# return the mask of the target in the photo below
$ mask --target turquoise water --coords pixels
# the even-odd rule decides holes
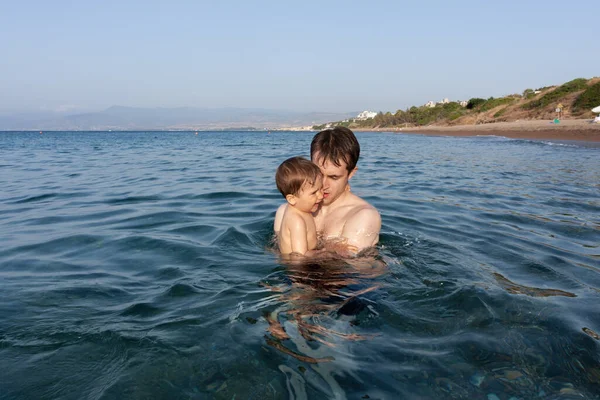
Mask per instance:
[[[0,399],[359,399],[436,398],[511,399],[600,398],[600,158],[600,148],[591,144],[483,138],[453,138],[358,132],[363,154],[351,189],[380,209],[383,225],[378,249],[357,260],[287,266],[279,261],[271,246],[273,213],[282,200],[274,185],[274,168],[288,156],[307,155],[312,133],[264,132],[59,132],[31,133],[0,133]]]

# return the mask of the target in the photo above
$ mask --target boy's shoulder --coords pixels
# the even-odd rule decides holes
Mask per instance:
[[[284,215],[288,205],[288,203],[286,202],[279,206],[276,212],[274,223],[274,231],[277,235],[281,229],[283,218]]]
[[[306,224],[304,219],[298,212],[294,212],[293,208],[288,203],[284,203],[277,209],[275,217],[274,226],[274,230],[277,234],[282,228],[284,224],[289,228],[292,227],[289,225],[299,225],[305,226]],[[286,212],[291,211],[293,212]]]
[[[299,224],[305,227],[306,223],[305,218],[302,213],[298,211],[293,207],[287,203],[281,205],[278,209],[276,213],[274,227],[275,232],[279,231],[284,223],[289,226],[290,224],[297,225]]]
[[[281,204],[278,208],[276,212],[276,217],[280,215],[283,216],[283,215],[285,212],[285,211],[289,205],[286,201],[285,203]]]

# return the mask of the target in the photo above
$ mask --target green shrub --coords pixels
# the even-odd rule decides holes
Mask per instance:
[[[451,103],[441,104],[433,108],[425,107],[412,107],[405,111],[399,110],[392,116],[394,125],[399,125],[406,123],[421,125],[428,125],[436,122],[448,120],[455,120],[468,112],[456,102],[449,102]]]
[[[497,118],[501,116],[507,111],[508,107],[506,107],[502,109],[497,112],[492,116],[495,118]]]
[[[477,107],[479,105],[485,102],[487,100],[480,98],[470,98],[466,106],[467,109],[473,109]]]
[[[531,101],[521,106],[521,108],[525,110],[529,110],[537,108],[543,108],[555,102],[564,96],[570,93],[576,92],[587,88],[587,80],[583,78],[577,78],[562,85],[550,92],[545,94],[540,98],[536,100]]]
[[[534,90],[532,89],[526,89],[523,93],[523,95],[522,96],[527,99],[530,99],[536,96],[536,94]]]
[[[453,121],[457,119],[463,115],[463,113],[459,111],[453,111],[448,115],[448,119],[451,121]]]
[[[508,104],[512,103],[515,99],[511,97],[496,98],[495,100],[493,97],[483,103],[478,109],[478,111],[483,112],[490,110],[501,105]]]
[[[457,102],[450,102],[442,105],[443,110],[446,112],[449,112],[461,110],[464,108]]]
[[[573,111],[586,111],[596,107],[600,105],[600,82],[599,82],[590,86],[577,98],[573,104]]]

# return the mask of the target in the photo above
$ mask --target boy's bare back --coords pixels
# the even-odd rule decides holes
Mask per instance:
[[[283,254],[288,254],[292,253],[305,254],[309,251],[315,249],[317,245],[317,234],[315,222],[311,214],[300,212],[288,204],[283,204],[278,208],[275,218],[274,227],[277,237],[280,252]],[[306,240],[298,240],[298,238],[306,238]]]

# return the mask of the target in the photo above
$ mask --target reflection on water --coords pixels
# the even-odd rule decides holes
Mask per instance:
[[[355,340],[363,340],[373,336],[350,332],[344,333],[329,327],[331,321],[336,321],[340,315],[348,316],[346,320],[348,329],[359,324],[357,316],[364,308],[368,308],[369,299],[365,295],[379,288],[376,278],[380,277],[385,271],[386,263],[374,256],[364,255],[356,259],[344,260],[297,261],[288,265],[283,276],[269,276],[269,283],[263,284],[277,294],[279,305],[274,311],[266,315],[269,326],[269,331],[273,338],[268,340],[270,344],[287,353],[301,360],[313,363],[332,360],[332,357],[315,359],[311,357],[304,356],[285,347],[281,342],[290,338],[283,325],[289,326],[298,332],[303,339],[309,342],[318,342],[326,346],[335,347],[335,339]],[[276,278],[282,282],[275,283]]]
[[[498,273],[493,273],[494,277],[500,286],[510,293],[515,294],[523,294],[534,297],[564,296],[567,297],[578,297],[573,293],[556,289],[551,289],[535,288],[517,284],[509,280],[505,277]]]
[[[265,338],[266,345],[309,366],[310,370],[300,365],[296,371],[283,364],[278,367],[286,376],[286,385],[291,398],[306,399],[311,388],[318,388],[329,397],[343,398],[345,391],[336,380],[337,375],[358,369],[349,357],[352,343],[371,339],[379,334],[375,331],[367,334],[361,326],[362,322],[378,315],[373,305],[377,304],[374,295],[384,282],[380,279],[387,271],[387,265],[376,249],[368,249],[356,258],[348,259],[330,258],[316,261],[304,259],[284,261],[284,269],[268,276],[261,284],[276,294],[274,308],[264,312],[264,317],[268,324],[268,334]]]
[[[599,398],[600,374],[600,210],[600,148],[581,144],[560,144],[498,138],[450,138],[359,132],[362,149],[358,172],[352,180],[352,190],[377,207],[382,216],[382,232],[375,252],[355,259],[289,263],[271,251],[272,223],[281,199],[272,178],[281,160],[308,152],[312,134],[285,132],[152,132],[46,132],[42,135],[29,133],[0,133],[0,377],[0,399],[163,398],[221,399],[428,398],[518,399]]]

